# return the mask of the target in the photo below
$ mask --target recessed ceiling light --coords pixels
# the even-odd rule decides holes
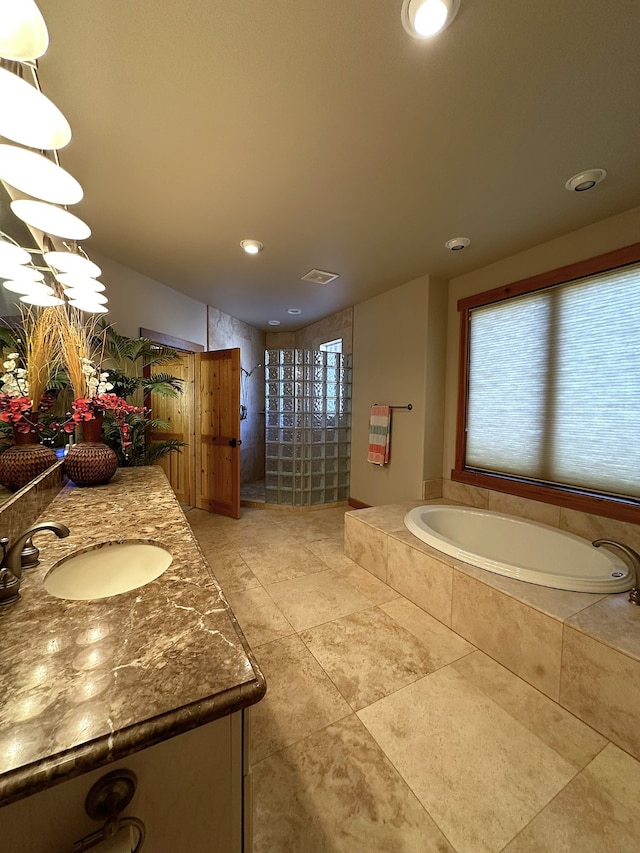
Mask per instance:
[[[445,244],[445,247],[451,251],[455,252],[460,251],[464,249],[470,245],[470,239],[466,237],[459,237],[448,240]]]
[[[268,323],[268,325],[273,326],[278,326],[280,325],[280,321],[278,320],[269,320]]]
[[[261,242],[251,239],[246,239],[239,242],[244,251],[249,254],[256,254],[263,250],[264,246]]]
[[[604,180],[607,174],[606,170],[602,169],[592,169],[577,174],[570,178],[565,184],[565,189],[574,192],[583,192],[593,188],[597,184]]]
[[[286,310],[289,315],[299,315],[302,313],[301,309],[295,308],[291,308]]]
[[[460,0],[404,0],[401,12],[401,20],[406,31],[414,37],[422,39],[429,38],[441,32],[452,22],[458,11],[460,4]]]

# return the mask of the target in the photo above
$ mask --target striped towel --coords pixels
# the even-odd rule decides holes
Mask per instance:
[[[381,466],[386,464],[389,460],[391,416],[391,407],[387,405],[373,405],[370,410],[369,442],[368,451],[368,462]]]

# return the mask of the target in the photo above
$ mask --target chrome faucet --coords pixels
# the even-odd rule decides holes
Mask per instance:
[[[12,545],[8,549],[9,541],[6,537],[0,540],[0,546],[2,546],[3,554],[0,566],[0,606],[14,603],[20,596],[19,590],[22,580],[22,552],[26,542],[35,534],[41,531],[48,530],[55,533],[58,538],[63,538],[69,535],[69,528],[64,524],[57,522],[40,522],[29,528],[19,535]]]
[[[603,539],[599,539],[592,542],[593,546],[598,547],[605,545],[621,550],[628,557],[635,574],[635,586],[629,591],[629,601],[640,606],[640,554],[628,546],[613,540]]]

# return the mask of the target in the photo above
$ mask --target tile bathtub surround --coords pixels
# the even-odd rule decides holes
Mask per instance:
[[[0,611],[3,651],[0,662],[0,804],[4,804],[114,760],[257,701],[264,694],[264,679],[204,558],[160,467],[120,469],[108,486],[80,489],[68,483],[47,507],[46,517],[67,524],[72,533],[62,540],[48,534],[41,535],[41,565],[26,574],[19,602]],[[53,564],[78,548],[129,537],[157,540],[169,549],[174,559],[163,575],[145,587],[105,599],[85,601],[55,599],[44,590],[43,579]]]
[[[267,672],[268,692],[249,712],[252,725],[251,783],[253,807],[253,853],[501,853],[513,845],[513,853],[582,853],[586,850],[632,853],[640,826],[640,763],[574,716],[335,549],[343,523],[321,524],[322,512],[317,513],[313,551],[326,562],[324,572],[331,570],[371,600],[370,607],[345,615],[326,611],[320,624],[256,646],[256,656]],[[298,587],[299,607],[312,609],[318,586]],[[248,630],[256,615],[250,607],[235,613]],[[282,619],[287,622],[271,594],[276,583],[260,587]],[[234,530],[235,543],[242,541],[243,517]],[[282,525],[283,540],[290,542],[291,527]],[[313,574],[284,583],[304,584]],[[363,572],[374,586],[363,583]],[[302,543],[286,546],[298,551]]]
[[[550,589],[487,572],[436,551],[397,525],[406,507],[394,505],[349,513],[345,520],[345,548],[355,542],[352,552],[357,559],[363,554],[370,562],[371,551],[367,549],[366,535],[372,529],[378,553],[385,553],[385,546],[380,537],[386,535],[386,576],[392,588],[455,630],[469,641],[640,759],[640,608],[627,603],[627,594],[606,596]],[[443,578],[452,577],[451,618],[447,617],[447,596]],[[593,680],[607,683],[606,691],[591,690]],[[575,651],[578,644],[589,655],[583,660]],[[367,513],[367,523],[360,521],[360,513]],[[433,589],[435,577],[441,587]],[[388,510],[387,522],[381,522]]]

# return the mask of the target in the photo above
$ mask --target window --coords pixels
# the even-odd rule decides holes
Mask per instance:
[[[633,521],[640,521],[640,243],[626,249],[461,300],[461,374],[455,480]]]
[[[320,351],[338,353],[342,353],[342,337],[328,342],[322,343],[319,346]]]

